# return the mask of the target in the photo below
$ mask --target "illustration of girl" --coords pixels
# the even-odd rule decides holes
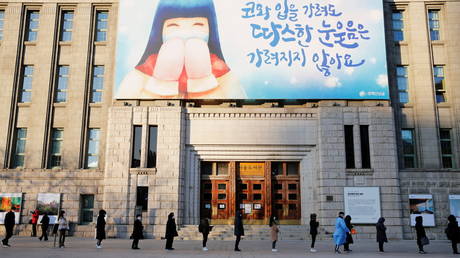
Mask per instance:
[[[215,8],[212,0],[160,0],[157,7],[148,43],[144,53],[134,70],[127,74],[121,84],[117,95],[122,98],[159,98],[202,99],[238,99],[245,98],[246,94],[238,82],[233,76],[223,57],[219,39]]]

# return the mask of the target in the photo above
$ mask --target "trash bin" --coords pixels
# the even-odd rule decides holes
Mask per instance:
[[[69,222],[69,229],[67,235],[69,236],[73,236],[76,230],[76,228],[77,224],[73,222]]]

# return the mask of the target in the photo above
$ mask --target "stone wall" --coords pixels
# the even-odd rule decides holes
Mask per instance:
[[[30,235],[31,226],[27,224],[31,218],[30,212],[35,210],[37,205],[37,197],[39,193],[61,193],[61,209],[65,210],[69,221],[75,224],[80,224],[80,200],[82,194],[93,194],[95,198],[93,215],[97,216],[98,211],[102,206],[102,195],[104,190],[103,175],[102,171],[88,171],[80,170],[70,171],[68,170],[50,171],[35,169],[37,170],[0,170],[0,193],[23,193],[23,200],[20,221],[21,224],[17,227],[17,231],[22,235]],[[88,231],[83,226],[78,235],[91,237],[94,233],[93,230]],[[1,231],[5,227],[0,227]]]
[[[388,237],[398,239],[402,238],[402,219],[399,186],[395,136],[392,109],[388,107],[369,107],[320,107],[319,114],[319,187],[320,222],[326,232],[330,233],[334,231],[334,225],[338,212],[344,210],[344,187],[358,187],[369,186],[380,187],[381,209],[381,215],[386,218],[386,224],[388,228]],[[345,157],[344,125],[354,125],[355,165],[357,169],[346,169]],[[360,160],[361,152],[360,148],[359,125],[369,125],[369,132],[371,169],[363,169]],[[375,238],[375,224],[370,225],[355,225],[358,232],[357,238]],[[333,199],[327,200],[328,196]]]
[[[460,175],[459,171],[444,171],[427,170],[423,171],[401,171],[400,174],[401,188],[402,210],[404,217],[403,226],[404,224],[404,238],[409,239],[413,239],[415,236],[415,229],[410,226],[409,201],[409,194],[431,194],[433,198],[435,214],[435,227],[427,227],[426,229],[428,237],[436,239],[447,239],[444,231],[447,226],[447,217],[451,214],[450,211],[448,195],[460,195]]]

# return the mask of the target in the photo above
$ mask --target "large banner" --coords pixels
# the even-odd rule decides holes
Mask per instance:
[[[116,63],[115,98],[120,99],[335,99],[389,99],[382,0],[255,0],[120,0]]]
[[[20,217],[22,205],[22,193],[0,193],[0,224],[4,224],[4,218],[7,212],[9,212],[12,208],[13,206],[15,209],[15,224],[19,224]]]
[[[381,215],[380,191],[379,187],[344,187],[344,199],[345,213],[351,216],[353,223],[360,224],[376,224]]]
[[[434,207],[432,195],[428,194],[410,194],[409,197],[410,212],[411,226],[415,226],[416,222],[415,223],[415,218],[419,216],[423,216],[423,225],[431,227],[435,226]]]
[[[57,221],[58,213],[60,209],[60,205],[61,197],[60,193],[39,193],[37,199],[37,208],[39,211],[40,216],[39,217],[39,223],[45,213],[49,216],[50,220],[50,224],[55,224]]]

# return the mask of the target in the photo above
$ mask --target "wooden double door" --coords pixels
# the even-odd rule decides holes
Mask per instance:
[[[218,170],[219,164],[208,166],[209,170],[207,175],[202,175],[201,182],[200,201],[200,218],[210,218],[214,224],[232,224],[237,210],[241,211],[246,224],[263,224],[268,223],[270,216],[274,215],[284,224],[297,224],[300,222],[301,212],[300,183],[299,176],[289,172],[287,164],[276,164],[279,168],[275,175],[270,167],[270,162],[265,162],[264,174],[260,175],[241,175],[236,167],[239,165],[234,163],[227,166],[229,171]],[[254,164],[251,168],[258,164]]]
[[[237,181],[237,199],[236,204],[238,208],[242,211],[243,215],[243,219],[252,220],[263,220],[266,218],[265,214],[266,204],[267,206],[266,197],[266,185],[264,180],[253,180],[243,179]]]
[[[231,210],[230,204],[231,198],[229,189],[230,185],[229,180],[202,180],[201,185],[201,218],[210,218],[214,220],[225,220],[229,218]]]

